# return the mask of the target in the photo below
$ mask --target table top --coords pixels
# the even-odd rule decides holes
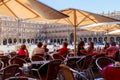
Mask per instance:
[[[68,57],[68,59],[73,58],[84,58],[86,56],[72,56]]]
[[[34,64],[32,65],[37,64],[45,64],[51,61],[32,61],[31,64]]]

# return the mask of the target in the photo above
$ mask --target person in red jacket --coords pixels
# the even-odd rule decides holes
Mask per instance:
[[[59,54],[63,56],[64,57],[66,57],[69,51],[68,47],[67,49],[68,43],[65,41],[63,41],[62,45],[62,49],[61,47],[57,52]]]
[[[29,54],[25,44],[22,44],[18,51],[18,55],[22,55],[26,57],[29,57]]]

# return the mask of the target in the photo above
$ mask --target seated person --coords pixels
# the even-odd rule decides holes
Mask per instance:
[[[68,47],[67,49],[68,43],[65,41],[63,41],[62,45],[62,49],[61,47],[57,52],[59,54],[63,56],[64,57],[66,57],[69,51]]]
[[[18,55],[22,55],[26,57],[29,57],[29,54],[25,44],[22,44],[20,48],[19,50],[18,48]]]
[[[110,44],[106,42],[104,48],[99,52],[106,55],[107,51],[107,50],[110,46]]]
[[[111,45],[107,50],[107,56],[111,57],[111,58],[115,59],[115,56],[118,51],[119,51],[118,47],[117,47],[115,42],[112,42]]]
[[[87,54],[87,55],[92,54],[94,55],[95,49],[94,48],[94,44],[95,43],[91,42],[90,43],[87,49],[86,48]]]
[[[49,49],[47,48],[47,44],[45,44],[44,43],[43,48],[45,51],[45,52],[49,52]]]
[[[88,54],[87,53],[87,52],[84,47],[85,45],[84,41],[80,41],[80,42],[78,45],[77,55],[79,56]]]
[[[33,50],[32,55],[41,54],[43,54],[44,56],[45,51],[42,47],[43,43],[42,45],[42,42],[38,42],[37,47]]]

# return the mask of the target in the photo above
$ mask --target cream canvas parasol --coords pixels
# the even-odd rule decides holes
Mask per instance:
[[[72,8],[68,8],[68,9],[61,10],[61,12],[69,16],[68,18],[60,19],[53,21],[57,23],[69,24],[73,26],[74,28],[74,52],[76,56],[76,27],[78,27],[79,25],[79,27],[91,24],[95,24],[103,22],[109,22],[120,21],[112,18],[111,18],[101,15],[89,12],[77,9]]]
[[[39,18],[39,20],[48,19],[57,19],[64,18],[68,17],[68,16],[48,6],[42,3],[37,0],[0,0],[0,14],[3,15],[10,16],[18,18],[29,19],[35,19],[36,21],[36,18]]]

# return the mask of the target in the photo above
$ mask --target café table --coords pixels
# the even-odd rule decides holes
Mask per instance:
[[[84,58],[86,56],[69,56],[64,60],[64,64],[70,67],[71,68],[76,69],[77,67],[77,66],[76,62]]]
[[[23,64],[23,72],[25,76],[31,76],[31,73],[35,73],[31,70],[34,69],[38,69],[43,65],[48,63],[49,62],[51,61],[32,61],[32,62],[25,64]],[[43,70],[46,71],[48,69]]]
[[[31,64],[32,68],[38,68],[42,65],[47,63],[51,61],[32,61]]]
[[[39,71],[39,73],[44,74],[46,74],[48,69],[48,63],[51,61],[35,61],[31,62],[31,72],[34,76],[37,75],[36,71],[32,70],[34,69],[38,69]]]
[[[75,58],[81,59],[85,57],[84,55],[82,56],[69,56],[67,57],[68,59]]]
[[[107,66],[102,69],[102,75],[105,80],[120,80],[120,66],[116,66],[113,64],[111,64]]]

